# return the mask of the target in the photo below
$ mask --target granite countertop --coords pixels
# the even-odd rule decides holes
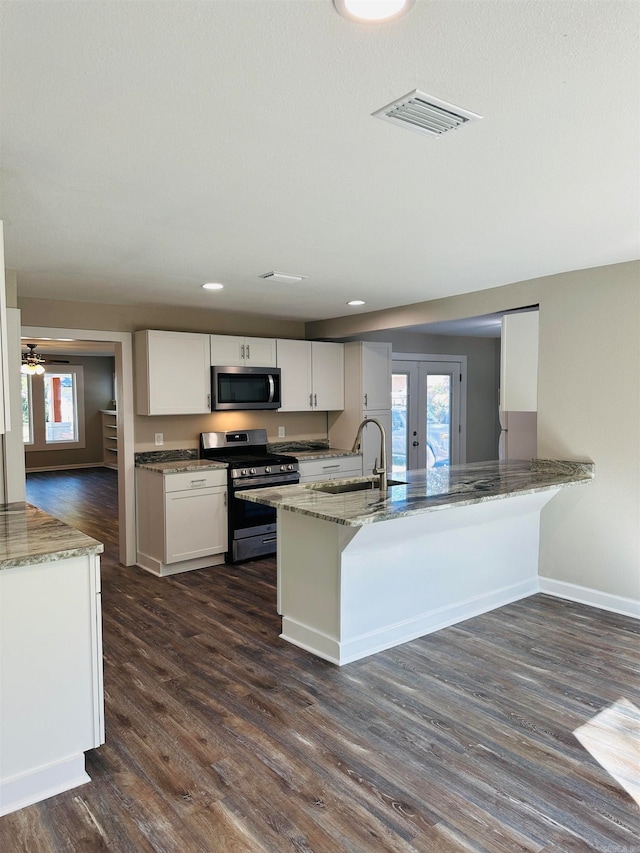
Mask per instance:
[[[594,463],[547,460],[525,461],[492,461],[414,471],[394,475],[393,479],[402,480],[404,484],[390,487],[386,496],[382,497],[378,488],[335,494],[323,492],[317,487],[361,482],[378,478],[357,478],[349,480],[336,480],[326,483],[291,485],[278,488],[238,491],[236,497],[349,526],[357,526],[450,508],[544,491],[555,488],[590,482],[594,475]]]
[[[0,504],[0,570],[33,564],[57,561],[78,556],[102,554],[104,548],[103,544],[29,504],[25,503]]]
[[[342,449],[330,448],[323,449],[296,451],[292,453],[299,461],[305,461],[318,460],[330,458],[351,457],[357,457],[362,454]]]
[[[143,463],[141,462],[136,463],[136,467],[165,474],[200,471],[207,470],[224,470],[229,466],[225,463],[209,460],[195,458],[196,459],[169,460]]]
[[[310,440],[288,441],[269,443],[267,447],[269,452],[287,454],[291,455],[300,461],[306,461],[355,456],[359,456],[360,454],[349,450],[334,448],[330,448],[328,439],[317,439],[315,440]]]

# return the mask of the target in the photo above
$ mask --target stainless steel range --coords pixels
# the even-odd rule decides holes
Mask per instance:
[[[229,542],[226,560],[234,563],[276,552],[276,509],[238,499],[234,496],[239,490],[251,488],[264,488],[299,483],[299,467],[296,457],[268,452],[266,429],[200,433],[200,458],[226,463],[228,467],[228,514]]]

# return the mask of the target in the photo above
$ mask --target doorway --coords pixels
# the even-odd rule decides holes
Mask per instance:
[[[133,373],[131,333],[109,331],[53,328],[28,326],[23,326],[21,332],[23,336],[31,338],[45,338],[70,341],[89,341],[110,342],[114,344],[116,384],[118,401],[117,412],[118,438],[118,490],[119,542],[119,560],[124,565],[134,565],[136,560],[134,438],[133,397]]]
[[[448,466],[466,462],[466,356],[453,356],[406,354],[394,354],[392,373],[392,471],[398,473],[409,470]]]

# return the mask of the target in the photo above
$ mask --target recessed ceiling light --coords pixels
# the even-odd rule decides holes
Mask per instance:
[[[208,290],[220,290],[224,288],[224,285],[220,283],[216,283],[210,282],[212,283],[206,283],[202,285],[202,288]]]
[[[365,304],[366,303],[362,300],[352,300],[347,303],[347,304],[351,306],[360,306]]]
[[[415,4],[415,0],[334,0],[334,5],[339,14],[347,19],[359,22],[386,22],[394,20],[406,14]]]

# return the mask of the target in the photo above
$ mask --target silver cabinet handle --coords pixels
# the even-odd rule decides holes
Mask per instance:
[[[338,469],[340,468],[340,464],[335,464],[333,465],[324,465],[322,470]]]
[[[246,359],[249,360],[250,358],[250,345],[246,345]]]
[[[200,479],[195,479],[190,481],[192,487],[199,487],[206,484],[206,480],[207,479],[204,478]]]
[[[364,397],[364,402],[365,408],[368,404],[368,396],[365,392]]]
[[[313,395],[311,394],[309,395],[310,399],[310,403],[309,404],[312,409],[313,405]]]
[[[317,407],[317,394],[314,394],[314,406]]]
[[[243,343],[241,346],[241,359],[244,360],[245,358],[245,346]]]
[[[225,490],[224,495],[224,507],[227,507],[227,493]]]

